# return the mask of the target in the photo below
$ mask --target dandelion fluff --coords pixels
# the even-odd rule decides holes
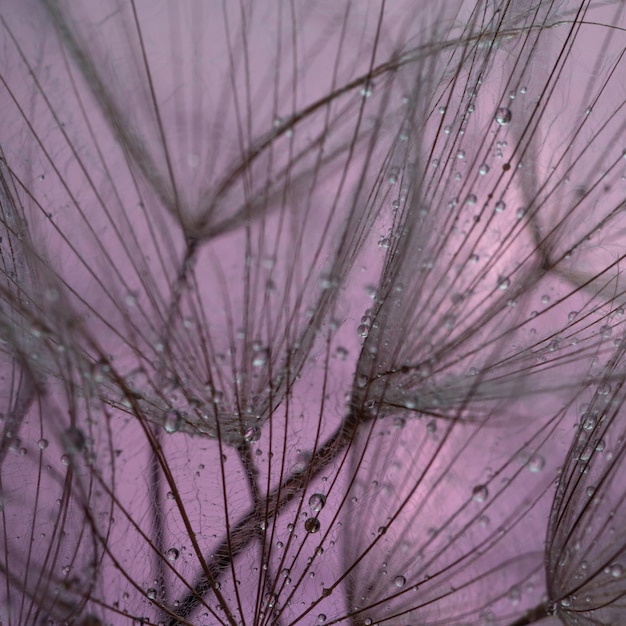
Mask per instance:
[[[551,616],[567,624],[623,622],[619,504],[623,310],[621,225],[625,188],[624,3],[595,6],[586,2],[244,3],[7,0],[1,7],[0,144],[0,368],[3,378],[0,455],[2,519],[0,619],[11,624],[387,624],[524,626]]]

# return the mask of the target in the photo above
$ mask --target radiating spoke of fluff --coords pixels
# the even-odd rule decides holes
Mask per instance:
[[[623,520],[626,497],[622,475],[625,449],[624,400],[624,385],[607,382],[600,385],[583,408],[573,441],[562,470],[550,518],[547,546],[547,572],[549,593],[553,608],[566,624],[576,625],[621,623],[626,609],[626,579],[625,575],[626,545]],[[623,359],[616,359],[609,371],[624,369]]]
[[[201,3],[146,5],[127,3],[35,3],[15,7],[16,16],[6,14],[3,29],[8,52],[4,88],[7,106],[12,112],[6,146],[20,146],[19,156],[12,152],[8,164],[26,219],[38,235],[36,254],[65,292],[66,304],[81,314],[80,332],[88,332],[93,345],[85,349],[100,372],[107,401],[128,407],[123,394],[132,389],[146,418],[172,429],[201,432],[238,446],[266,421],[300,371],[321,328],[336,313],[345,315],[351,304],[338,302],[355,262],[384,207],[367,196],[393,141],[386,127],[397,123],[396,102],[385,98],[366,116],[358,84],[344,91],[347,76],[366,76],[374,61],[368,44],[352,40],[330,19],[330,31],[299,32],[295,44],[288,10],[234,7],[215,13]],[[111,359],[128,388],[123,391],[109,373]],[[363,47],[362,61],[355,64],[346,57],[355,45]],[[339,48],[319,45],[319,36],[338,38]],[[336,69],[313,82],[326,64]],[[249,49],[267,51],[259,60]],[[310,10],[300,9],[305,24]]]
[[[626,119],[626,9],[623,1],[593,5],[585,0],[307,1],[4,0],[0,5],[0,244],[1,500],[0,621],[13,625],[38,624],[384,624],[524,626],[556,613],[564,624],[626,622],[620,587],[624,516],[620,506],[622,350]]]

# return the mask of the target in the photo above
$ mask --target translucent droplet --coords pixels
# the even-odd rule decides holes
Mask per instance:
[[[317,512],[322,510],[326,502],[326,495],[319,493],[314,493],[309,499],[309,505],[312,511]]]
[[[477,201],[477,197],[475,194],[471,193],[467,195],[466,202],[469,205],[475,205]]]
[[[488,497],[488,490],[486,485],[479,485],[473,488],[472,497],[474,501],[482,503],[486,501]]]
[[[375,299],[377,291],[377,286],[375,285],[366,285],[365,288],[365,292],[367,296],[371,299]]]
[[[511,601],[511,603],[515,606],[519,605],[521,597],[521,590],[519,586],[515,585],[510,589],[509,594],[509,598]]]
[[[487,174],[488,173],[490,168],[489,167],[486,163],[484,163],[479,166],[479,174],[483,176]]]
[[[269,350],[264,346],[258,345],[253,346],[252,363],[252,367],[261,367],[265,365],[268,361],[269,357]]]
[[[320,613],[317,618],[319,623],[323,623],[325,622],[327,618],[326,614]]]
[[[250,443],[259,441],[261,437],[261,432],[259,428],[255,427],[250,427],[245,431],[244,436],[244,440],[246,443]]]
[[[360,95],[365,98],[370,98],[373,94],[374,89],[374,85],[371,81],[367,81],[363,86],[360,91]]]
[[[406,578],[401,575],[399,575],[394,578],[394,585],[399,588],[401,588],[405,586],[406,582]]]
[[[510,279],[507,277],[500,277],[498,280],[498,286],[500,290],[507,290],[510,286]]]
[[[179,557],[179,551],[175,548],[171,548],[167,550],[166,555],[167,559],[172,562],[177,560]]]
[[[511,122],[512,116],[511,110],[506,107],[501,107],[497,109],[495,119],[498,124],[502,126],[508,125]]]
[[[43,450],[47,448],[49,444],[48,440],[44,438],[38,440],[37,444],[40,449]]]
[[[147,589],[147,596],[148,598],[153,600],[156,599],[157,595],[157,591],[156,589],[151,587]]]
[[[619,578],[623,576],[624,572],[623,566],[617,563],[610,566],[610,575],[615,578]]]
[[[317,518],[308,518],[305,522],[304,526],[305,530],[309,533],[315,533],[319,532],[321,525]]]
[[[267,593],[264,597],[264,603],[267,608],[272,608],[276,605],[277,598],[276,594],[272,593]]]
[[[369,334],[369,330],[370,330],[369,326],[364,324],[360,324],[357,329],[358,334],[363,338],[367,338]]]
[[[337,356],[340,360],[345,361],[348,355],[348,351],[345,347],[341,346],[337,347],[336,352]]]
[[[181,416],[179,412],[173,409],[170,409],[165,412],[164,419],[164,428],[167,433],[171,434],[177,432],[181,426],[182,420]]]
[[[528,468],[530,472],[535,473],[539,473],[543,469],[545,465],[545,460],[543,456],[537,455],[533,455],[528,462]]]
[[[506,208],[506,204],[504,201],[500,200],[501,201],[496,202],[495,207],[495,211],[499,213],[503,212]]]

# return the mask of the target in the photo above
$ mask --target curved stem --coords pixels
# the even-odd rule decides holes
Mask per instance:
[[[252,541],[258,538],[257,528],[260,522],[268,517],[276,517],[306,486],[312,477],[324,470],[328,465],[351,441],[358,421],[355,413],[350,413],[325,444],[317,450],[305,471],[295,473],[290,476],[264,499],[260,500],[231,530],[229,543],[228,538],[223,540],[211,559],[207,558],[207,565],[213,580],[218,580],[237,555],[241,553]],[[182,618],[188,618],[212,587],[203,573],[197,578],[192,590],[171,612]],[[176,626],[179,622],[175,619],[168,621],[168,626]]]

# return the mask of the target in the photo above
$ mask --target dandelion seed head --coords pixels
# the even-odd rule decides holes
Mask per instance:
[[[623,336],[623,122],[624,8],[621,4],[480,2],[265,4],[71,2],[30,0],[1,9],[3,119],[0,146],[0,398],[0,489],[5,540],[0,619],[10,623],[187,623],[522,624],[554,614],[565,624],[623,622],[623,489],[619,480],[626,436],[622,429]]]

